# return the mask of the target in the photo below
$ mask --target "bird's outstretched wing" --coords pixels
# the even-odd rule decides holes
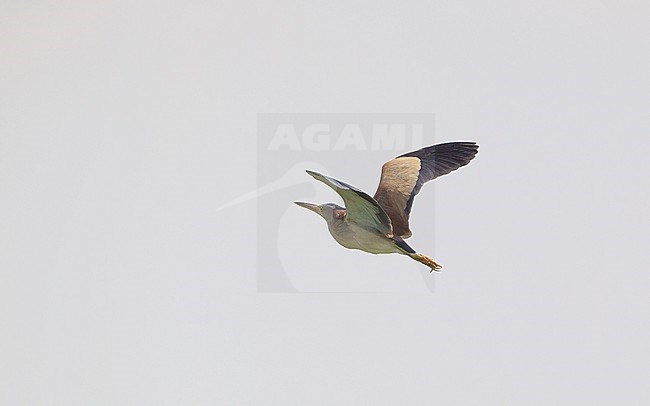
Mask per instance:
[[[438,177],[453,171],[467,164],[474,158],[478,151],[478,145],[473,142],[451,142],[431,146],[399,156],[383,165],[380,183],[376,192],[374,198],[389,216],[392,222],[394,235],[403,238],[408,238],[412,234],[409,228],[409,218],[414,198],[419,192],[423,184]]]
[[[317,180],[322,182],[337,192],[343,198],[346,208],[346,217],[347,221],[353,222],[363,227],[376,230],[384,234],[392,234],[392,227],[390,218],[378,203],[370,196],[364,192],[350,185],[319,173],[307,170],[306,172]]]

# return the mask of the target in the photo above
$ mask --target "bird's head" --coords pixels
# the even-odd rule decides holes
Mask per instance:
[[[343,219],[345,215],[345,208],[344,208],[333,203],[327,203],[319,205],[310,203],[300,202],[293,202],[297,205],[312,211],[316,213],[325,219],[329,223],[337,219]]]

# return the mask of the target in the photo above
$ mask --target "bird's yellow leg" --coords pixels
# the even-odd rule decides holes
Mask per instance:
[[[414,254],[409,254],[411,258],[429,267],[430,267],[431,271],[440,271],[443,267],[437,263],[432,259],[422,254],[416,253]]]

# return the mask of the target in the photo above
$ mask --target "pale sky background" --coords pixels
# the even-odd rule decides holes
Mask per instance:
[[[2,1],[0,11],[0,403],[4,405],[359,405],[643,404],[650,402],[650,301],[650,227],[648,158],[650,151],[650,3],[643,1],[548,1],[542,2],[496,1],[387,2],[383,1],[305,2]],[[256,293],[256,275],[266,269],[257,262],[257,220],[254,200],[218,213],[215,208],[257,187],[257,115],[261,113],[434,113],[436,141],[470,139],[482,146],[473,164],[437,183],[434,193],[423,194],[414,206],[414,246],[435,235],[435,254],[446,269],[435,277],[435,293]],[[322,221],[296,208],[301,236],[294,260],[320,262],[340,253],[335,266],[357,273],[359,262],[383,279],[421,271],[394,268],[404,258],[358,254],[332,245]],[[378,176],[351,163],[343,170],[322,163],[341,178],[372,192]],[[426,223],[435,200],[435,225]]]

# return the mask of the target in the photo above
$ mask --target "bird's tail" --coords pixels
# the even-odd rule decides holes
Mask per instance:
[[[413,248],[408,245],[404,240],[398,237],[394,236],[392,239],[397,247],[402,250],[405,255],[415,254],[416,252]]]

